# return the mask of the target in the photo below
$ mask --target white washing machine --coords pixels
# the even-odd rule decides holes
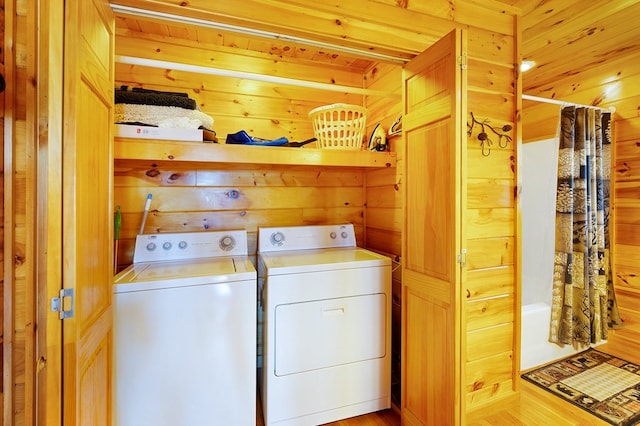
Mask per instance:
[[[114,352],[113,424],[119,426],[256,425],[256,297],[257,291],[256,270],[247,256],[247,231],[226,231],[138,235],[134,255],[134,263],[115,277],[113,288],[114,322],[113,332]]]
[[[259,276],[264,279],[262,291],[263,321],[263,365],[261,377],[261,396],[265,425],[316,425],[384,409],[390,407],[391,309],[391,262],[388,257],[357,247],[353,225],[312,226],[268,228],[259,228]]]

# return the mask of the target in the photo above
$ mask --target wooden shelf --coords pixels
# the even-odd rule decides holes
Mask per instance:
[[[139,160],[165,163],[186,163],[190,165],[219,163],[230,164],[251,164],[307,166],[373,168],[396,167],[396,154],[391,152],[382,152],[338,150],[327,150],[301,147],[255,146],[162,140],[144,139],[116,138],[114,146],[114,157],[116,161],[125,160]]]

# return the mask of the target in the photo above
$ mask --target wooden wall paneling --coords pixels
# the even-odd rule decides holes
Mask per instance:
[[[485,157],[480,150],[480,143],[476,138],[472,138],[468,143],[469,148],[467,152],[468,172],[468,177],[480,177],[500,179],[500,178],[513,179],[515,171],[515,152],[511,148],[504,149],[494,146],[491,148],[490,155]]]
[[[513,15],[504,14],[502,17],[507,24],[503,26],[499,25],[494,26],[494,22],[488,20],[477,26],[469,33],[468,45],[469,65],[471,66],[473,60],[487,63],[480,68],[469,68],[470,74],[475,73],[479,75],[483,74],[482,69],[493,67],[497,69],[502,67],[513,68],[515,62],[514,58],[516,42],[514,35],[515,27]],[[501,88],[483,84],[479,86],[485,90],[494,90],[498,93],[502,93]],[[469,89],[475,88],[473,82],[478,81],[478,76],[469,78]],[[503,93],[506,94],[513,93],[514,85]],[[515,73],[510,76],[505,81],[514,79]]]
[[[639,204],[637,197],[638,191],[640,187],[640,183],[635,181],[616,181],[615,184],[614,191],[616,206],[638,206]]]
[[[622,304],[624,306],[628,309],[631,309],[635,311],[640,312],[640,299],[637,297],[639,292],[637,289],[626,288],[616,294],[618,303]]]
[[[513,395],[513,351],[499,353],[492,356],[469,362],[466,369],[466,381],[465,385],[466,397],[466,402],[470,411],[483,404]]]
[[[402,202],[402,195],[398,184],[399,180],[400,166],[393,169],[385,169],[366,171],[366,199],[365,220],[366,224],[365,243],[367,248],[386,254],[395,259],[400,259],[402,250],[401,239],[403,215]],[[397,97],[370,97],[365,98],[365,104],[368,109],[367,130],[369,137],[378,123],[386,133],[402,112],[401,96],[402,92],[402,69],[399,65],[393,64],[378,63],[367,71],[364,77],[366,88],[391,93],[396,93]],[[392,324],[395,337],[392,343],[397,350],[397,359],[399,364],[400,336],[400,323],[399,319]],[[399,138],[386,135],[388,150],[398,153],[402,147],[393,142]],[[401,306],[401,288],[396,286],[395,298],[396,308],[399,313]],[[400,367],[397,363],[394,368],[394,375],[399,382],[400,372]],[[400,383],[394,389],[394,398],[398,403]],[[364,141],[368,143],[368,138]]]
[[[400,256],[401,250],[401,232],[391,232],[377,228],[367,228],[366,241],[366,247],[371,250],[379,252],[388,256],[394,259],[398,256]]]
[[[634,337],[640,339],[640,289],[633,287],[629,287],[621,286],[616,283],[616,297],[623,322],[623,328],[621,329],[615,330],[615,333],[623,336]],[[640,268],[634,268],[636,270]]]
[[[635,139],[637,141],[640,134],[640,117],[627,118],[629,119],[620,120],[615,122],[615,132],[617,141],[624,141],[631,140]]]
[[[512,322],[494,325],[480,329],[471,331],[467,333],[467,349],[466,353],[467,361],[471,362],[485,358],[500,353],[507,352],[511,352],[513,348],[514,331]]]
[[[523,143],[528,143],[557,137],[559,129],[561,105],[530,101],[524,101],[525,106],[522,113],[522,121],[527,124],[523,126],[523,136],[522,134]]]
[[[631,308],[627,308],[624,304],[624,299],[619,306],[620,315],[623,322],[623,328],[615,330],[612,334],[630,338],[634,340],[640,340],[640,311]],[[631,297],[637,298],[638,294],[635,294]]]
[[[229,70],[234,70],[270,76],[293,78],[308,81],[358,87],[362,87],[362,74],[353,72],[345,67],[324,67],[291,59],[256,53],[247,50],[228,48],[221,46],[215,46],[215,50],[211,50],[204,46],[183,42],[176,43],[177,39],[163,39],[153,36],[147,37],[140,33],[132,33],[127,35],[126,42],[122,42],[120,33],[116,40],[116,55],[150,59]],[[331,75],[327,78],[327,69],[331,69]]]
[[[465,394],[467,411],[473,411],[481,405],[513,394],[516,375],[519,368],[513,355],[519,350],[516,328],[519,312],[517,282],[515,263],[517,248],[515,244],[517,217],[515,198],[516,176],[517,121],[515,112],[517,83],[514,68],[517,40],[511,35],[497,35],[487,31],[470,31],[468,69],[467,132],[474,117],[477,122],[468,134],[465,175],[464,246],[467,250],[462,296],[465,300],[463,316],[466,328],[463,342],[466,381]],[[484,152],[477,136],[482,130],[487,134],[491,142],[485,141]],[[508,136],[502,139],[483,124],[493,126],[495,130]],[[513,126],[510,131],[502,131],[504,125]],[[512,24],[515,29],[517,25],[512,19]]]
[[[148,193],[153,194],[152,209],[162,211],[205,211],[231,209],[276,209],[299,208],[324,208],[352,206],[363,206],[364,200],[361,188],[318,188],[296,187],[272,187],[268,188],[240,187],[231,188],[225,187],[181,187],[169,188],[165,187],[151,188],[142,187],[116,194],[116,205],[120,204],[123,214],[141,209]]]
[[[329,223],[354,223],[358,229],[357,240],[363,243],[364,205],[363,182],[363,171],[310,167],[287,168],[266,166],[262,168],[226,170],[173,170],[134,168],[117,168],[115,183],[115,204],[121,206],[122,215],[121,246],[118,264],[125,265],[131,262],[133,240],[139,229],[146,195],[150,193],[154,196],[144,232],[169,232],[243,228],[255,234],[259,226],[280,226]],[[167,177],[177,176],[171,183],[167,184]],[[264,147],[257,147],[254,149],[279,149]]]
[[[391,184],[377,186],[373,185],[367,185],[367,208],[399,208],[401,205],[401,195],[392,180]]]
[[[637,109],[640,102],[640,94],[635,94],[632,89],[635,85],[640,84],[640,73],[620,79],[620,87],[619,100],[615,103],[614,124],[616,125],[621,124],[628,125],[628,120],[632,120],[638,116]],[[638,139],[638,133],[632,133],[625,137],[625,134],[620,134],[616,127],[616,141],[617,145],[623,144],[630,139]],[[618,154],[625,156],[629,155],[621,145],[616,148],[623,150]],[[637,121],[631,121],[630,123],[637,123]],[[636,147],[634,152],[638,152]],[[640,55],[638,57],[640,61]]]
[[[466,328],[467,332],[473,331],[500,324],[513,322],[513,314],[514,296],[512,290],[508,294],[487,298],[467,301],[465,308],[467,321]]]
[[[245,228],[253,233],[259,226],[286,226],[307,224],[308,225],[326,223],[352,223],[356,226],[362,226],[363,211],[361,206],[332,208],[324,207],[317,208],[303,207],[296,207],[281,209],[239,209],[192,211],[159,211],[153,206],[148,216],[144,233],[165,232],[188,232]],[[143,211],[127,214],[122,214],[122,225],[121,236],[123,240],[135,237],[139,230]]]
[[[469,178],[468,183],[467,192],[468,208],[480,209],[487,206],[500,207],[514,207],[514,184],[513,180],[501,179],[479,178]]]
[[[115,184],[120,187],[131,186],[143,186],[147,185],[172,187],[181,186],[249,186],[266,187],[270,186],[301,187],[309,186],[318,187],[328,187],[343,186],[358,187],[363,185],[364,181],[361,171],[330,168],[319,168],[310,166],[300,167],[255,166],[251,168],[239,166],[235,169],[228,170],[214,169],[190,169],[188,164],[174,168],[154,167],[147,168],[139,167],[116,167]],[[275,148],[256,147],[257,150],[266,149],[279,149]]]
[[[612,215],[613,219],[612,254],[614,281],[617,299],[624,327],[615,331],[614,335],[629,339],[640,339],[640,267],[637,262],[640,257],[640,173],[638,173],[640,150],[640,121],[637,112],[640,97],[634,89],[640,81],[640,74],[635,68],[633,71],[627,68],[619,80],[620,93],[613,93],[619,100],[615,103],[616,109],[614,117],[614,140],[612,166]]]
[[[514,294],[513,279],[515,273],[515,269],[513,265],[501,266],[478,269],[473,269],[473,265],[470,263],[470,269],[467,274],[467,279],[464,285],[463,297],[470,301],[475,300],[501,296],[507,294]]]
[[[5,164],[10,166],[4,171],[11,177],[5,182],[10,191],[4,194],[6,216],[4,223],[6,255],[15,261],[8,263],[12,269],[4,272],[4,285],[3,357],[3,424],[33,424],[35,411],[35,373],[34,366],[35,336],[35,265],[34,261],[35,211],[35,167],[34,160],[36,125],[35,111],[26,107],[35,103],[35,89],[30,82],[35,72],[34,57],[36,35],[34,21],[35,2],[26,1],[6,4],[4,24],[4,29],[9,36],[5,48],[13,54],[6,57],[5,74],[7,85],[4,104],[6,117],[11,117],[4,132],[5,144]]]
[[[507,66],[493,62],[488,62],[483,60],[479,60],[472,57],[468,59],[468,66],[474,72],[469,72],[469,79],[468,84],[471,90],[476,90],[485,91],[489,90],[496,93],[501,93],[508,94],[512,92],[514,87],[514,74],[512,65]],[[506,118],[511,119],[511,117]]]
[[[625,140],[616,140],[615,143],[616,161],[621,161],[627,159],[636,160],[640,155],[640,135],[635,135],[637,137]],[[640,97],[638,97],[637,101],[640,105]],[[618,124],[616,121],[616,127]]]
[[[640,225],[634,224],[630,224],[622,222],[616,223],[616,230],[614,236],[616,243],[623,245],[632,245],[640,241]]]
[[[487,208],[468,210],[466,224],[468,231],[468,240],[510,236],[514,235],[513,230],[515,223],[514,210],[511,208],[495,208],[487,207]]]
[[[366,72],[364,76],[366,88],[397,95],[393,97],[381,97],[367,96],[364,102],[368,110],[367,127],[367,133],[369,136],[378,122],[387,133],[402,111],[402,105],[401,101],[402,91],[402,83],[401,66],[394,64],[379,63]]]
[[[240,78],[200,74],[177,70],[167,70],[120,63],[116,63],[116,69],[117,75],[116,86],[123,84],[138,86],[164,88],[181,88],[195,94],[203,93],[208,101],[203,105],[199,102],[202,111],[213,110],[207,106],[219,97],[225,98],[222,94],[234,96],[241,94],[251,95],[259,97],[271,97],[294,101],[299,105],[310,107],[315,107],[325,98],[340,102],[361,104],[363,95],[336,91],[328,91],[320,89],[290,85]],[[274,111],[274,113],[283,114],[289,110]],[[304,112],[304,107],[299,110]]]
[[[628,245],[619,244],[615,244],[614,251],[615,249],[615,254],[614,261],[618,271],[620,271],[620,267],[624,266],[637,267],[638,263],[638,259],[640,259],[640,244]]]
[[[374,208],[367,206],[366,211],[366,217],[367,229],[370,230],[373,228],[385,231],[400,232],[403,219],[402,211],[398,208]]]
[[[469,112],[473,112],[475,116],[478,120],[486,120],[495,127],[500,128],[506,124],[514,125],[514,114],[512,110],[515,100],[515,96],[510,93],[489,93],[482,91],[469,91]],[[513,139],[513,133],[511,135]]]
[[[626,207],[622,206],[620,207],[616,207],[615,212],[616,222],[628,224],[634,224],[636,225],[640,224],[640,206],[632,206]]]
[[[37,54],[39,39],[38,4],[38,0],[28,0],[23,7],[24,19],[26,55],[24,75],[26,79],[24,90],[18,96],[20,108],[24,102],[24,116],[20,115],[20,120],[25,119],[25,147],[24,168],[20,167],[19,171],[24,173],[25,192],[24,215],[24,222],[15,225],[24,227],[23,239],[24,243],[23,259],[20,273],[16,272],[16,279],[24,278],[24,292],[23,297],[25,321],[21,330],[16,327],[16,332],[24,332],[24,371],[22,375],[24,382],[24,423],[28,425],[36,423],[36,357],[37,287],[36,274],[37,268],[36,249],[37,227],[38,222],[37,213],[37,196],[38,152],[39,130],[42,118],[38,109],[26,107],[38,104],[38,94],[37,87],[30,82],[39,79],[39,66]]]

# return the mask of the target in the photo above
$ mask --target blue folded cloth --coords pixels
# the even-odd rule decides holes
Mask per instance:
[[[261,145],[270,146],[276,146],[283,145],[288,143],[288,139],[285,137],[281,137],[277,139],[271,140],[263,139],[255,137],[248,135],[246,131],[242,130],[233,134],[228,134],[226,139],[226,143],[231,144]]]

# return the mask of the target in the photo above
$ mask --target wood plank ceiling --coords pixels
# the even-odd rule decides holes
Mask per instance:
[[[199,43],[221,45],[231,49],[242,49],[244,54],[261,54],[314,62],[321,66],[339,66],[364,71],[374,63],[375,59],[325,47],[315,46],[296,41],[295,37],[306,39],[314,38],[326,43],[405,59],[410,58],[438,39],[441,32],[437,25],[418,30],[405,24],[409,21],[419,22],[429,5],[429,15],[456,20],[468,25],[474,1],[454,1],[430,3],[425,1],[359,0],[338,4],[302,0],[283,2],[248,0],[243,3],[242,20],[234,14],[237,2],[194,1],[178,5],[162,0],[114,0],[117,19],[117,31],[121,34],[131,31],[188,39]],[[501,0],[506,10],[520,9],[522,13],[522,59],[535,61],[537,66],[523,74],[523,93],[550,98],[565,99],[579,90],[581,74],[588,70],[591,83],[605,85],[628,70],[621,65],[613,75],[607,64],[627,64],[635,68],[640,49],[640,0],[593,1],[575,0]],[[243,34],[218,28],[214,29],[128,15],[121,10],[123,6],[174,14],[208,21],[253,28],[274,34],[271,38]],[[283,7],[282,3],[286,3],[288,18],[282,23],[276,10]],[[587,102],[596,105],[606,100],[600,96]],[[594,69],[602,69],[601,75],[594,75]],[[499,2],[487,1],[495,6]]]

